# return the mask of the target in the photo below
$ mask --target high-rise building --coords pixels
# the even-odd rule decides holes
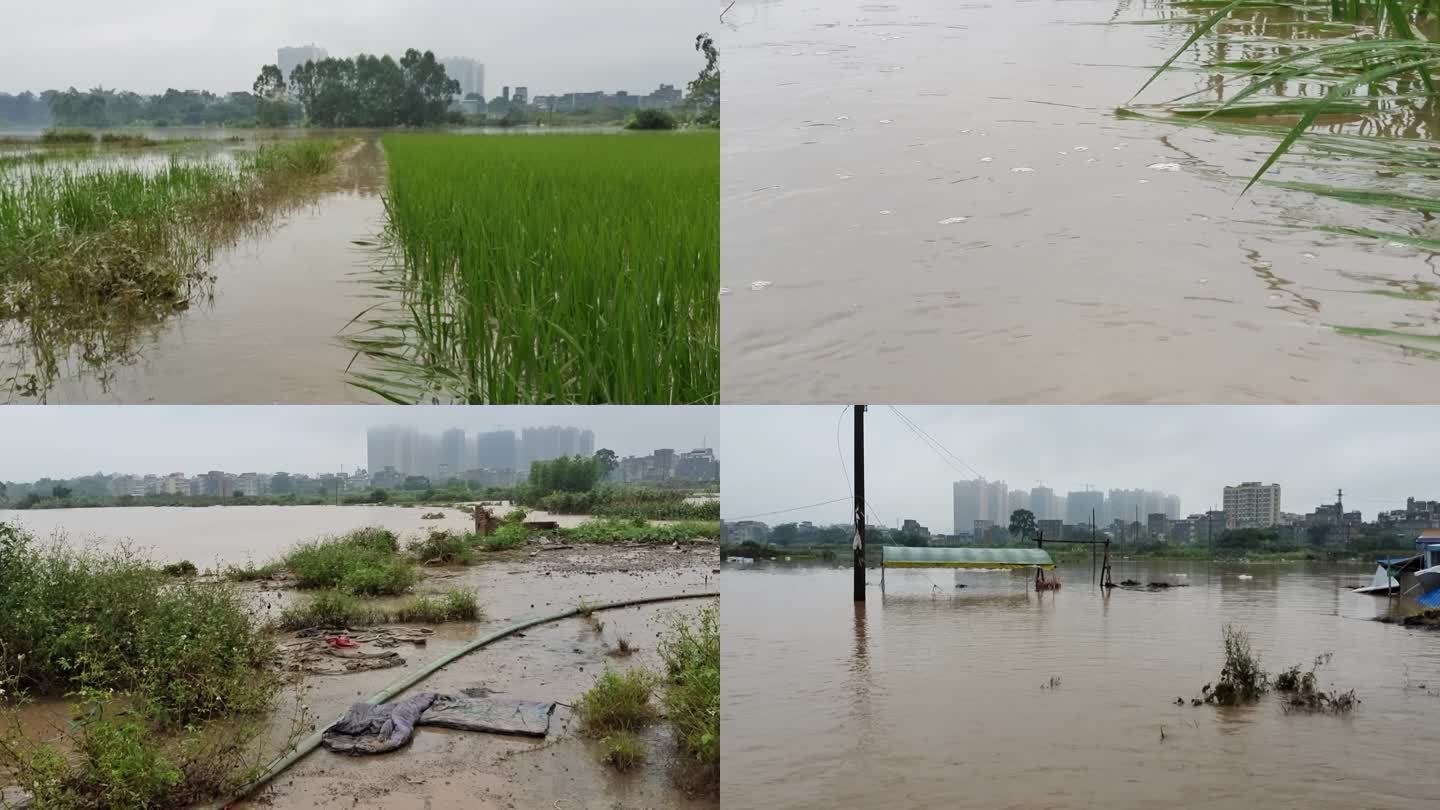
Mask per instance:
[[[452,428],[441,435],[439,461],[437,472],[438,478],[442,481],[462,476],[467,469],[466,460],[466,436],[465,431],[457,428]]]
[[[512,98],[512,103],[518,106],[523,106],[527,105],[529,100],[528,87],[524,86],[517,86],[514,90]]]
[[[590,456],[594,454],[594,435],[592,431],[568,427],[549,426],[522,429],[517,470],[528,471],[531,463],[535,461],[545,461],[564,456]]]
[[[1037,520],[1061,520],[1063,516],[1053,489],[1043,486],[1036,486],[1030,492],[1030,509],[1035,515]]]
[[[277,52],[277,64],[286,82],[288,83],[295,68],[309,61],[318,62],[328,58],[328,52],[324,49],[312,44],[307,46],[293,47],[280,47]]]
[[[438,60],[445,69],[448,77],[459,82],[461,88],[460,97],[464,98],[473,94],[485,99],[485,69],[483,64],[473,59],[466,57],[450,57]]]
[[[1280,484],[1262,484],[1258,482],[1244,482],[1237,486],[1226,486],[1223,491],[1223,510],[1226,516],[1226,528],[1270,528],[1279,524],[1281,495]]]
[[[1008,486],[1003,481],[989,482],[984,479],[954,482],[952,487],[954,532],[958,534],[973,532],[976,521],[987,520],[998,526],[1008,526],[1009,514]]]
[[[1030,493],[1023,489],[1009,490],[1008,497],[1008,503],[1007,508],[1009,514],[1022,509],[1028,510],[1033,512]]]
[[[1105,514],[1105,496],[1103,492],[1096,490],[1087,490],[1083,491],[1071,491],[1066,498],[1065,524],[1070,525],[1092,525],[1092,516],[1096,523],[1101,523]]]
[[[505,430],[478,434],[476,438],[476,460],[478,468],[493,470],[519,470],[517,437],[513,431]]]

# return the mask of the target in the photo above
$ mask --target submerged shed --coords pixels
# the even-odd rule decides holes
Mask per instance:
[[[1038,568],[1052,571],[1056,565],[1046,550],[1036,548],[975,548],[882,546],[881,567],[1006,569]]]

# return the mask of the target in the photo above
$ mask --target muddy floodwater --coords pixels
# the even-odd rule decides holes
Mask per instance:
[[[1434,239],[1434,222],[1417,211],[1366,207],[1262,185],[1240,197],[1244,183],[1274,146],[1275,139],[1119,117],[1116,112],[1195,29],[1196,11],[1144,0],[1041,0],[955,3],[938,0],[742,0],[727,13],[722,200],[722,383],[727,401],[1210,402],[1426,402],[1440,392],[1440,369],[1422,336],[1411,349],[1354,337],[1336,329],[1379,329],[1428,336],[1440,314],[1431,296],[1407,294],[1406,286],[1436,282],[1431,253],[1404,243],[1321,231],[1317,227],[1355,227]],[[1188,64],[1254,57],[1259,37],[1325,35],[1306,13],[1278,6],[1252,11],[1222,51],[1207,40],[1191,50]],[[1314,160],[1300,169],[1286,162],[1277,178],[1394,189],[1376,165]],[[1209,74],[1191,70],[1163,76],[1140,100],[1159,103],[1214,84]],[[1324,121],[1327,133],[1385,130],[1360,116]],[[1405,137],[1434,137],[1432,114],[1405,119]]]
[[[76,543],[95,543],[103,547],[124,540],[162,564],[187,559],[203,569],[264,562],[279,557],[299,542],[342,533],[366,526],[383,526],[405,537],[422,533],[426,528],[474,529],[473,517],[457,509],[428,506],[355,506],[125,507],[47,510],[0,510],[0,522],[17,525],[43,540],[57,535]],[[422,514],[445,513],[444,519],[422,519]]]
[[[384,161],[375,134],[342,152],[338,167],[298,204],[216,254],[207,269],[216,277],[208,298],[165,320],[139,343],[132,355],[95,362],[72,355],[45,398],[52,403],[341,403],[378,401],[375,397],[347,383],[346,369],[354,354],[343,346],[339,337],[356,314],[374,302],[374,291],[361,282],[374,257],[371,250],[352,243],[373,240],[383,224]]]
[[[1115,578],[1188,585],[1157,592],[1116,591],[1105,598],[1090,585],[1090,565],[1061,567],[1059,593],[1028,593],[1024,574],[889,570],[883,595],[875,570],[863,609],[854,607],[850,570],[774,567],[727,570],[724,590],[722,712],[725,803],[740,807],[826,808],[844,806],[1019,808],[1292,807],[1341,808],[1420,806],[1440,788],[1440,776],[1423,759],[1440,741],[1440,634],[1371,621],[1387,609],[1387,599],[1351,594],[1347,587],[1369,583],[1374,566],[1261,565],[1150,562],[1115,564]],[[1221,628],[1228,622],[1247,628],[1264,667],[1273,672],[1334,652],[1317,677],[1321,688],[1355,689],[1363,703],[1347,716],[1286,713],[1272,694],[1254,706],[1222,709],[1189,704],[1221,671]]]

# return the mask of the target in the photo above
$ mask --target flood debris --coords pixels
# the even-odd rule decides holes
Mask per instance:
[[[1309,670],[1302,671],[1300,665],[1296,664],[1275,677],[1275,689],[1284,695],[1284,705],[1287,711],[1296,710],[1327,713],[1343,713],[1353,710],[1360,702],[1353,689],[1344,692],[1334,689],[1327,691],[1316,687],[1316,672],[1331,661],[1332,653],[1327,652],[1315,658]]]
[[[344,716],[327,729],[322,738],[323,746],[333,752],[354,755],[383,753],[395,750],[410,742],[417,726],[430,725],[460,730],[537,737],[546,737],[555,703],[508,700],[425,692],[400,701],[378,705],[361,702],[353,704]]]
[[[1400,616],[1388,615],[1377,617],[1377,621],[1384,623],[1398,624],[1407,627],[1413,627],[1434,630],[1440,629],[1440,609],[1427,609],[1415,614]]]
[[[381,628],[353,634],[347,629],[311,629],[298,631],[295,639],[280,645],[282,667],[288,671],[322,675],[341,675],[404,666],[407,660],[393,648],[403,644],[424,646],[434,631],[429,628]],[[378,652],[364,649],[366,645],[383,650]]]

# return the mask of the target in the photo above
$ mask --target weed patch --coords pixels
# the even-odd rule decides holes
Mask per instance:
[[[621,772],[628,771],[643,762],[648,750],[643,741],[631,731],[617,731],[602,738],[603,760]]]
[[[643,669],[632,669],[623,674],[607,668],[591,689],[584,694],[576,705],[576,710],[586,731],[591,734],[604,735],[620,732],[634,732],[656,719],[656,710],[650,701],[656,686],[655,676]]]
[[[718,607],[708,606],[700,611],[693,623],[677,616],[673,621],[669,634],[661,641],[660,652],[665,663],[664,704],[667,716],[684,748],[700,765],[718,768],[720,753],[720,639]]]

